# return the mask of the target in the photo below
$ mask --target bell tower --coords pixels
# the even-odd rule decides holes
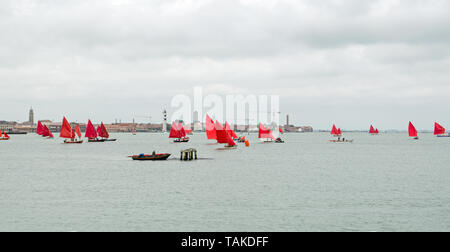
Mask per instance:
[[[29,123],[30,125],[34,125],[34,111],[32,107],[31,106],[29,113]]]

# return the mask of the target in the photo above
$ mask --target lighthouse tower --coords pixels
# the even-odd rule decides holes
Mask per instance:
[[[163,112],[163,121],[162,128],[162,132],[165,133],[167,132],[167,113],[165,109]]]

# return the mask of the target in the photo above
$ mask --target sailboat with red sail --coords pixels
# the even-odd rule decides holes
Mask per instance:
[[[100,132],[99,136],[106,142],[110,142],[117,141],[117,139],[114,139],[110,138],[109,132],[108,131],[103,122],[102,121],[100,127],[99,125],[100,131]],[[97,131],[99,131],[98,128]]]
[[[88,142],[105,142],[105,140],[103,139],[98,138],[98,133],[92,123],[89,119],[86,127],[85,138],[89,139],[88,140]],[[100,132],[101,132],[101,128],[99,127]]]
[[[42,136],[47,138],[50,139],[54,138],[53,134],[52,133],[46,125],[44,125],[43,128],[42,133],[43,131]]]
[[[378,129],[375,129],[372,124],[370,127],[369,134],[374,135],[378,135],[379,133]]]
[[[171,128],[170,135],[169,133],[169,138],[175,139],[174,142],[176,143],[187,142],[189,141],[189,137],[186,137],[186,132],[181,122],[177,122],[179,123],[177,124],[174,122],[173,121]]]
[[[5,132],[2,133],[1,129],[0,131],[0,139],[1,141],[5,141],[10,140],[10,139],[9,135]]]
[[[41,135],[41,137],[44,133],[44,128],[41,122],[42,121],[38,121],[37,129],[36,130],[36,134]]]
[[[208,140],[217,140],[217,137],[215,124],[213,120],[208,116],[210,115],[206,115],[205,125],[206,129],[206,135]]]
[[[65,138],[64,143],[69,144],[79,144],[83,143],[83,140],[77,140],[76,137],[75,133],[72,128],[70,124],[64,116],[63,120],[60,134],[60,138]]]
[[[229,122],[225,122],[225,130],[226,130],[229,135],[230,133],[231,138],[235,140],[238,140],[239,138],[231,127],[228,123]]]
[[[418,133],[415,127],[412,123],[413,122],[409,122],[408,132],[410,137],[411,137],[416,140],[420,139],[419,138],[418,135]]]
[[[258,137],[260,140],[261,138],[263,142],[273,142],[275,139],[272,132],[270,128],[266,128],[261,122],[259,125],[259,132]]]
[[[331,136],[332,135],[336,137],[340,136],[341,134],[341,132],[337,129],[336,125],[333,125],[331,132]]]
[[[436,135],[438,137],[450,137],[450,134],[446,134],[446,129],[438,123],[436,122],[435,121],[435,126],[434,135]]]
[[[338,143],[353,143],[354,140],[351,140],[343,138],[341,140],[342,135],[342,131],[341,128],[337,128],[334,124],[331,131],[331,135],[339,138],[336,140],[329,140],[329,142]]]
[[[228,131],[217,121],[216,120],[215,126],[217,139],[217,143],[222,144],[226,144],[225,148],[236,148],[237,146],[235,142],[233,141],[232,137]]]

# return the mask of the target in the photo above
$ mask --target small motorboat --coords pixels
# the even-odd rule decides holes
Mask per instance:
[[[136,161],[159,161],[166,160],[172,155],[167,153],[161,154],[156,154],[155,153],[148,155],[149,154],[144,154],[129,156],[131,158]]]
[[[176,139],[175,138],[174,143],[180,143],[189,142],[190,138],[188,137],[184,137],[182,138]]]

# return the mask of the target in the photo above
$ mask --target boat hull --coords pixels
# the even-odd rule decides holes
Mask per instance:
[[[353,143],[354,140],[344,140],[346,141],[340,140],[329,140],[329,142],[334,143]]]
[[[438,138],[449,138],[450,136],[450,135],[437,135]]]
[[[65,141],[62,143],[67,144],[82,144],[83,142],[83,140],[79,140],[81,141]]]
[[[117,139],[105,139],[105,142],[113,142],[117,141]]]
[[[154,155],[139,155],[129,156],[135,161],[163,161],[168,159],[171,155],[172,154],[158,154]]]
[[[0,138],[0,141],[5,141],[10,140],[10,138]]]
[[[103,139],[89,139],[88,142],[91,143],[105,142],[105,140]]]

